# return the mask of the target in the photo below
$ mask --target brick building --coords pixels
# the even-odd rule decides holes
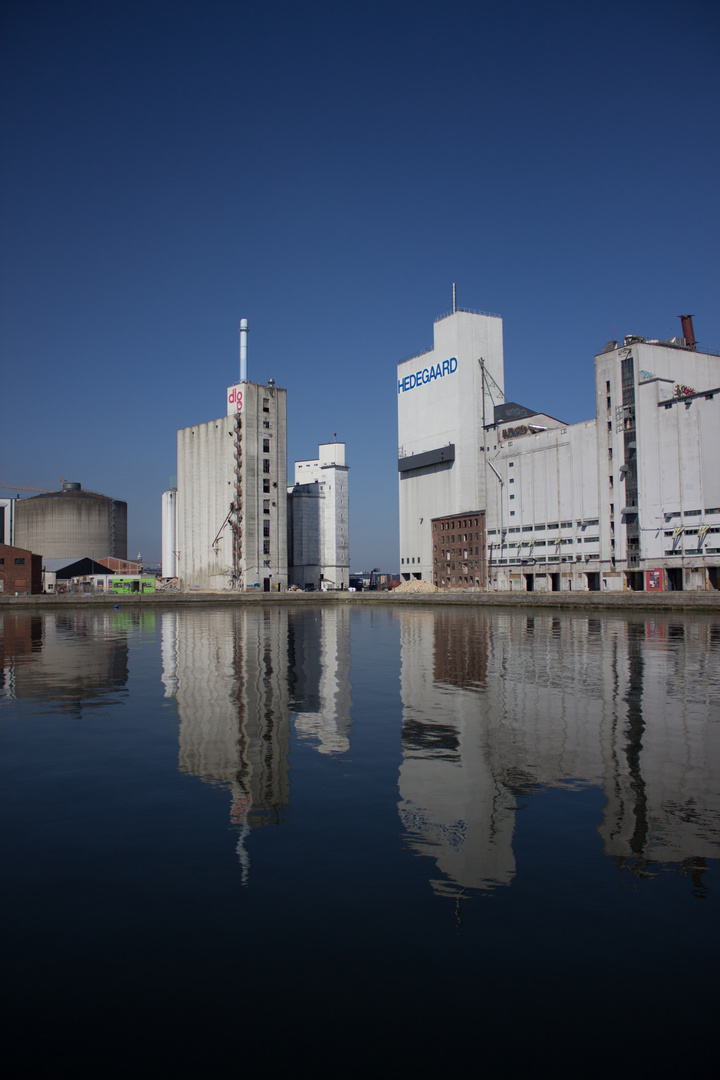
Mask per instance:
[[[3,544],[0,544],[0,592],[11,595],[16,593],[25,594],[42,593],[42,558],[28,550]]]
[[[439,588],[474,588],[486,589],[487,577],[485,551],[485,513],[478,510],[468,513],[432,519],[431,523],[433,547],[433,583]]]

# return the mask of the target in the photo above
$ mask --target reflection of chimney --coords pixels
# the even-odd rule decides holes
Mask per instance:
[[[683,337],[685,341],[686,346],[695,352],[696,344],[692,320],[692,315],[681,315],[679,317],[681,321]]]

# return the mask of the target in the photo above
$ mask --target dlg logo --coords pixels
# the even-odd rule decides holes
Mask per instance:
[[[228,395],[228,405],[235,405],[235,411],[239,413],[242,409],[242,401],[243,395],[241,390],[237,388],[233,388]]]

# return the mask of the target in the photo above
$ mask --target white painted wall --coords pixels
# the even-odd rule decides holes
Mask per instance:
[[[500,404],[498,392],[487,387],[484,396],[480,357],[501,389],[504,384],[502,330],[500,317],[457,312],[434,323],[434,346],[431,351],[399,364],[397,370],[399,459],[455,443],[455,461],[451,464],[439,464],[399,474],[401,574],[418,576],[432,581],[432,518],[483,509],[485,504],[484,471],[478,467],[484,443],[483,423],[493,423],[493,401]]]

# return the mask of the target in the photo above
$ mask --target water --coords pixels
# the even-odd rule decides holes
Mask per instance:
[[[11,1032],[5,1055],[19,1054],[25,1070],[95,1076],[284,1073],[436,1075],[443,1072],[604,1076],[669,1075],[706,1068],[715,1058],[720,828],[720,617],[609,616],[397,607],[253,607],[131,613],[120,611],[3,612],[0,716],[3,780],[6,956],[3,1013]]]

